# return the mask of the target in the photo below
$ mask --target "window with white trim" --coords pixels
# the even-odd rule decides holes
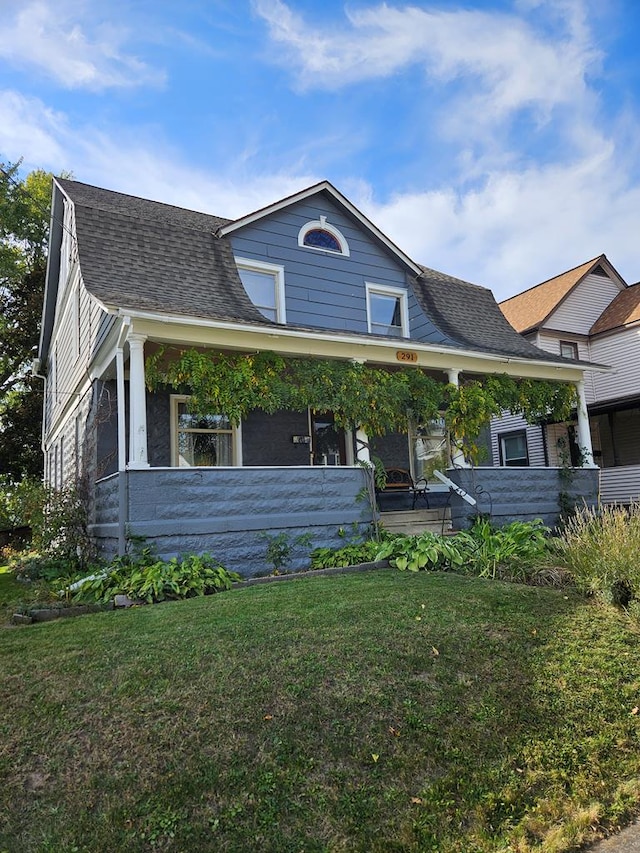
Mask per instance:
[[[284,276],[284,266],[242,258],[236,258],[236,263],[241,281],[252,303],[266,318],[282,324],[286,323]]]
[[[199,413],[191,411],[188,404],[189,397],[182,395],[171,395],[172,439],[172,466],[177,467],[211,467],[240,465],[240,429],[233,426],[226,415],[214,413]]]
[[[321,215],[318,220],[308,221],[300,230],[298,236],[298,245],[305,248],[343,255],[349,258],[350,252],[347,240],[339,229],[328,223],[325,215]]]
[[[368,331],[373,334],[384,335],[395,337],[409,337],[409,327],[407,301],[407,291],[397,288],[366,283]]]
[[[500,454],[500,461],[502,466],[518,466],[525,467],[529,466],[527,439],[525,430],[513,432],[498,435]]]
[[[560,340],[560,353],[563,358],[567,358],[576,360],[579,358],[578,349],[578,345],[576,342],[568,341],[564,341]]]

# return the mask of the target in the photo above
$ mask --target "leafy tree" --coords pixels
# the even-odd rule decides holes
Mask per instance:
[[[39,477],[42,472],[42,458],[40,449],[42,398],[42,381],[31,376],[30,367],[38,345],[46,267],[51,185],[51,174],[40,170],[33,171],[24,178],[19,177],[19,162],[15,164],[0,164],[0,473],[17,480],[30,476]]]

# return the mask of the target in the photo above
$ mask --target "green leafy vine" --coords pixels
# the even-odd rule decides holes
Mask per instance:
[[[459,387],[437,381],[422,369],[413,367],[385,369],[348,361],[282,357],[270,352],[232,354],[191,349],[177,350],[161,348],[146,360],[146,380],[150,391],[165,386],[190,396],[189,405],[192,411],[225,413],[235,425],[255,409],[273,413],[279,410],[305,411],[309,408],[319,411],[333,411],[337,425],[346,428],[361,427],[369,436],[379,436],[389,432],[407,432],[409,415],[415,422],[422,423],[442,415],[454,443],[463,447],[468,458],[475,461],[478,451],[476,441],[483,427],[503,410],[522,414],[529,423],[567,420],[576,402],[575,386],[566,383],[512,378],[505,375],[466,380]]]

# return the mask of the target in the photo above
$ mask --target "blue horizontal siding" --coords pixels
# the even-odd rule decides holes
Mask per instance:
[[[246,226],[230,237],[236,256],[283,265],[285,272],[285,293],[287,324],[360,333],[367,333],[366,282],[400,288],[407,291],[411,334],[413,339],[441,343],[444,337],[420,308],[408,281],[406,269],[389,249],[380,243],[356,220],[324,194],[317,194]],[[310,221],[317,221],[321,215],[326,216],[328,223],[338,229],[349,243],[350,257],[299,247],[297,241],[300,228]]]

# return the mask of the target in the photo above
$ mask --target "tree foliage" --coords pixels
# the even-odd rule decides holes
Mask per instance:
[[[7,474],[16,479],[28,476],[41,476],[42,460],[40,445],[42,401],[42,382],[30,376],[30,364],[37,351],[45,280],[51,185],[51,175],[41,170],[33,171],[23,179],[19,177],[19,164],[1,164],[0,179],[0,474]]]

